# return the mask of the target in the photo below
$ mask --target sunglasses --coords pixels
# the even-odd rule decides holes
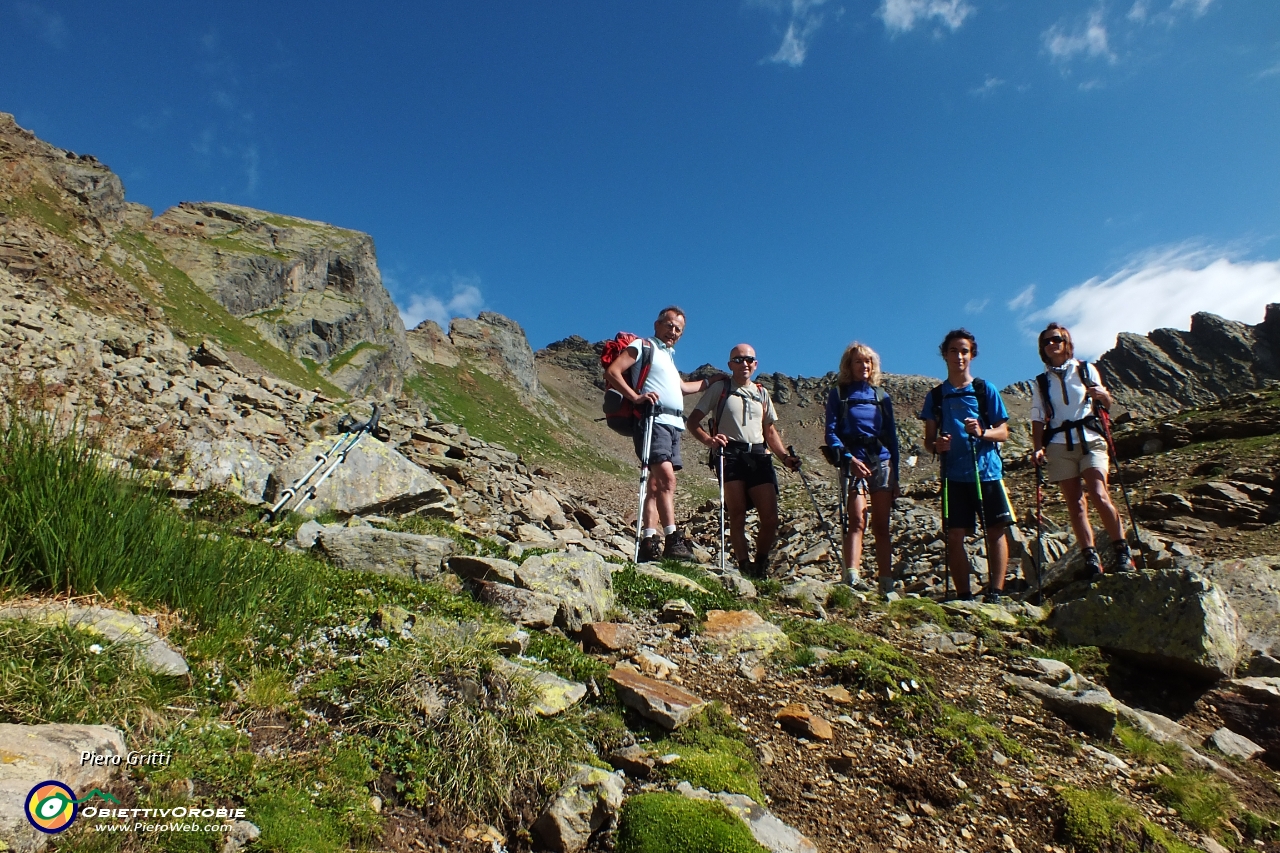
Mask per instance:
[[[1047,338],[1042,342],[1042,346],[1046,346],[1050,344],[1061,344],[1064,342],[1064,338],[1060,336],[1055,335]]]
[[[753,356],[737,356],[730,359],[730,362],[736,364],[753,364],[758,360]]]

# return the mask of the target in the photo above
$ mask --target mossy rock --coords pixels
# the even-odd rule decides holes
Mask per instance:
[[[727,751],[713,751],[679,744],[673,751],[680,755],[680,760],[663,768],[663,775],[672,780],[687,781],[695,787],[746,795],[759,802],[764,801],[755,768],[751,761]]]
[[[622,809],[616,847],[617,853],[761,853],[767,849],[756,842],[747,826],[720,803],[689,799],[679,794],[665,793],[647,793],[628,798]]]

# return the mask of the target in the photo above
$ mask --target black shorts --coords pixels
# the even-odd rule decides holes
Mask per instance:
[[[946,505],[946,523],[949,528],[975,529],[978,519],[977,490],[975,482],[947,480],[944,484],[944,498]],[[983,521],[986,526],[1006,526],[1017,521],[1002,480],[983,481]]]
[[[778,487],[772,456],[766,453],[729,453],[724,456],[724,471],[725,481],[743,481],[748,491],[760,485],[772,485],[776,492]]]
[[[665,461],[671,462],[674,471],[682,470],[681,455],[680,451],[682,430],[666,424],[654,423],[651,440],[649,465],[653,467]],[[645,433],[643,418],[637,427],[633,437],[634,446],[637,458],[643,461],[643,449]]]

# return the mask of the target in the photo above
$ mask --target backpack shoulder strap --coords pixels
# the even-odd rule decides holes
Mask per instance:
[[[1077,360],[1078,371],[1082,382],[1087,388],[1096,387],[1099,383],[1094,381],[1091,376],[1089,371],[1090,367],[1090,363],[1086,360]]]
[[[942,406],[943,384],[938,384],[929,393],[929,402],[934,421],[940,428],[942,419]]]
[[[1036,376],[1036,383],[1041,396],[1042,405],[1045,409],[1046,423],[1053,420],[1054,410],[1051,398],[1048,372],[1046,371]]]
[[[989,411],[989,400],[988,402],[989,390],[988,383],[983,379],[974,377],[972,384],[977,401],[980,425],[985,429],[990,426]]]
[[[720,393],[715,413],[710,425],[712,435],[716,434],[725,408],[727,404],[729,384],[729,380],[719,380],[718,383],[721,387]]]

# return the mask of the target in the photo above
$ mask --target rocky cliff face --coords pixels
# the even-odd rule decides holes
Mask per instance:
[[[411,361],[400,316],[381,283],[370,236],[320,223],[217,203],[183,204],[153,220],[149,208],[126,201],[121,180],[95,158],[58,149],[16,125],[11,115],[0,114],[0,267],[54,297],[87,302],[103,314],[166,328],[190,344],[211,336],[248,370],[269,373],[307,387],[322,385],[329,394],[396,393]]]
[[[1280,303],[1268,304],[1263,322],[1253,326],[1202,312],[1192,315],[1189,332],[1164,327],[1145,336],[1131,333],[1119,333],[1116,346],[1102,355],[1096,362],[1105,382],[1121,406],[1136,416],[1156,416],[1220,402],[1234,395],[1266,387],[1269,382],[1280,380]],[[1029,402],[1033,382],[1028,380],[1007,387],[1005,395]]]
[[[455,366],[462,357],[479,370],[510,385],[524,403],[553,403],[539,383],[534,353],[521,326],[516,322],[495,312],[481,312],[476,319],[456,318],[451,321],[449,334],[445,335],[438,324],[430,320],[424,321],[408,333],[408,341],[415,358],[424,363]]]
[[[151,232],[168,259],[235,316],[249,323],[268,341],[298,359],[322,365],[334,383],[348,392],[359,394],[372,389],[395,393],[410,362],[410,352],[398,311],[382,284],[370,235],[307,220],[218,203],[184,203],[165,212],[151,224]]]

